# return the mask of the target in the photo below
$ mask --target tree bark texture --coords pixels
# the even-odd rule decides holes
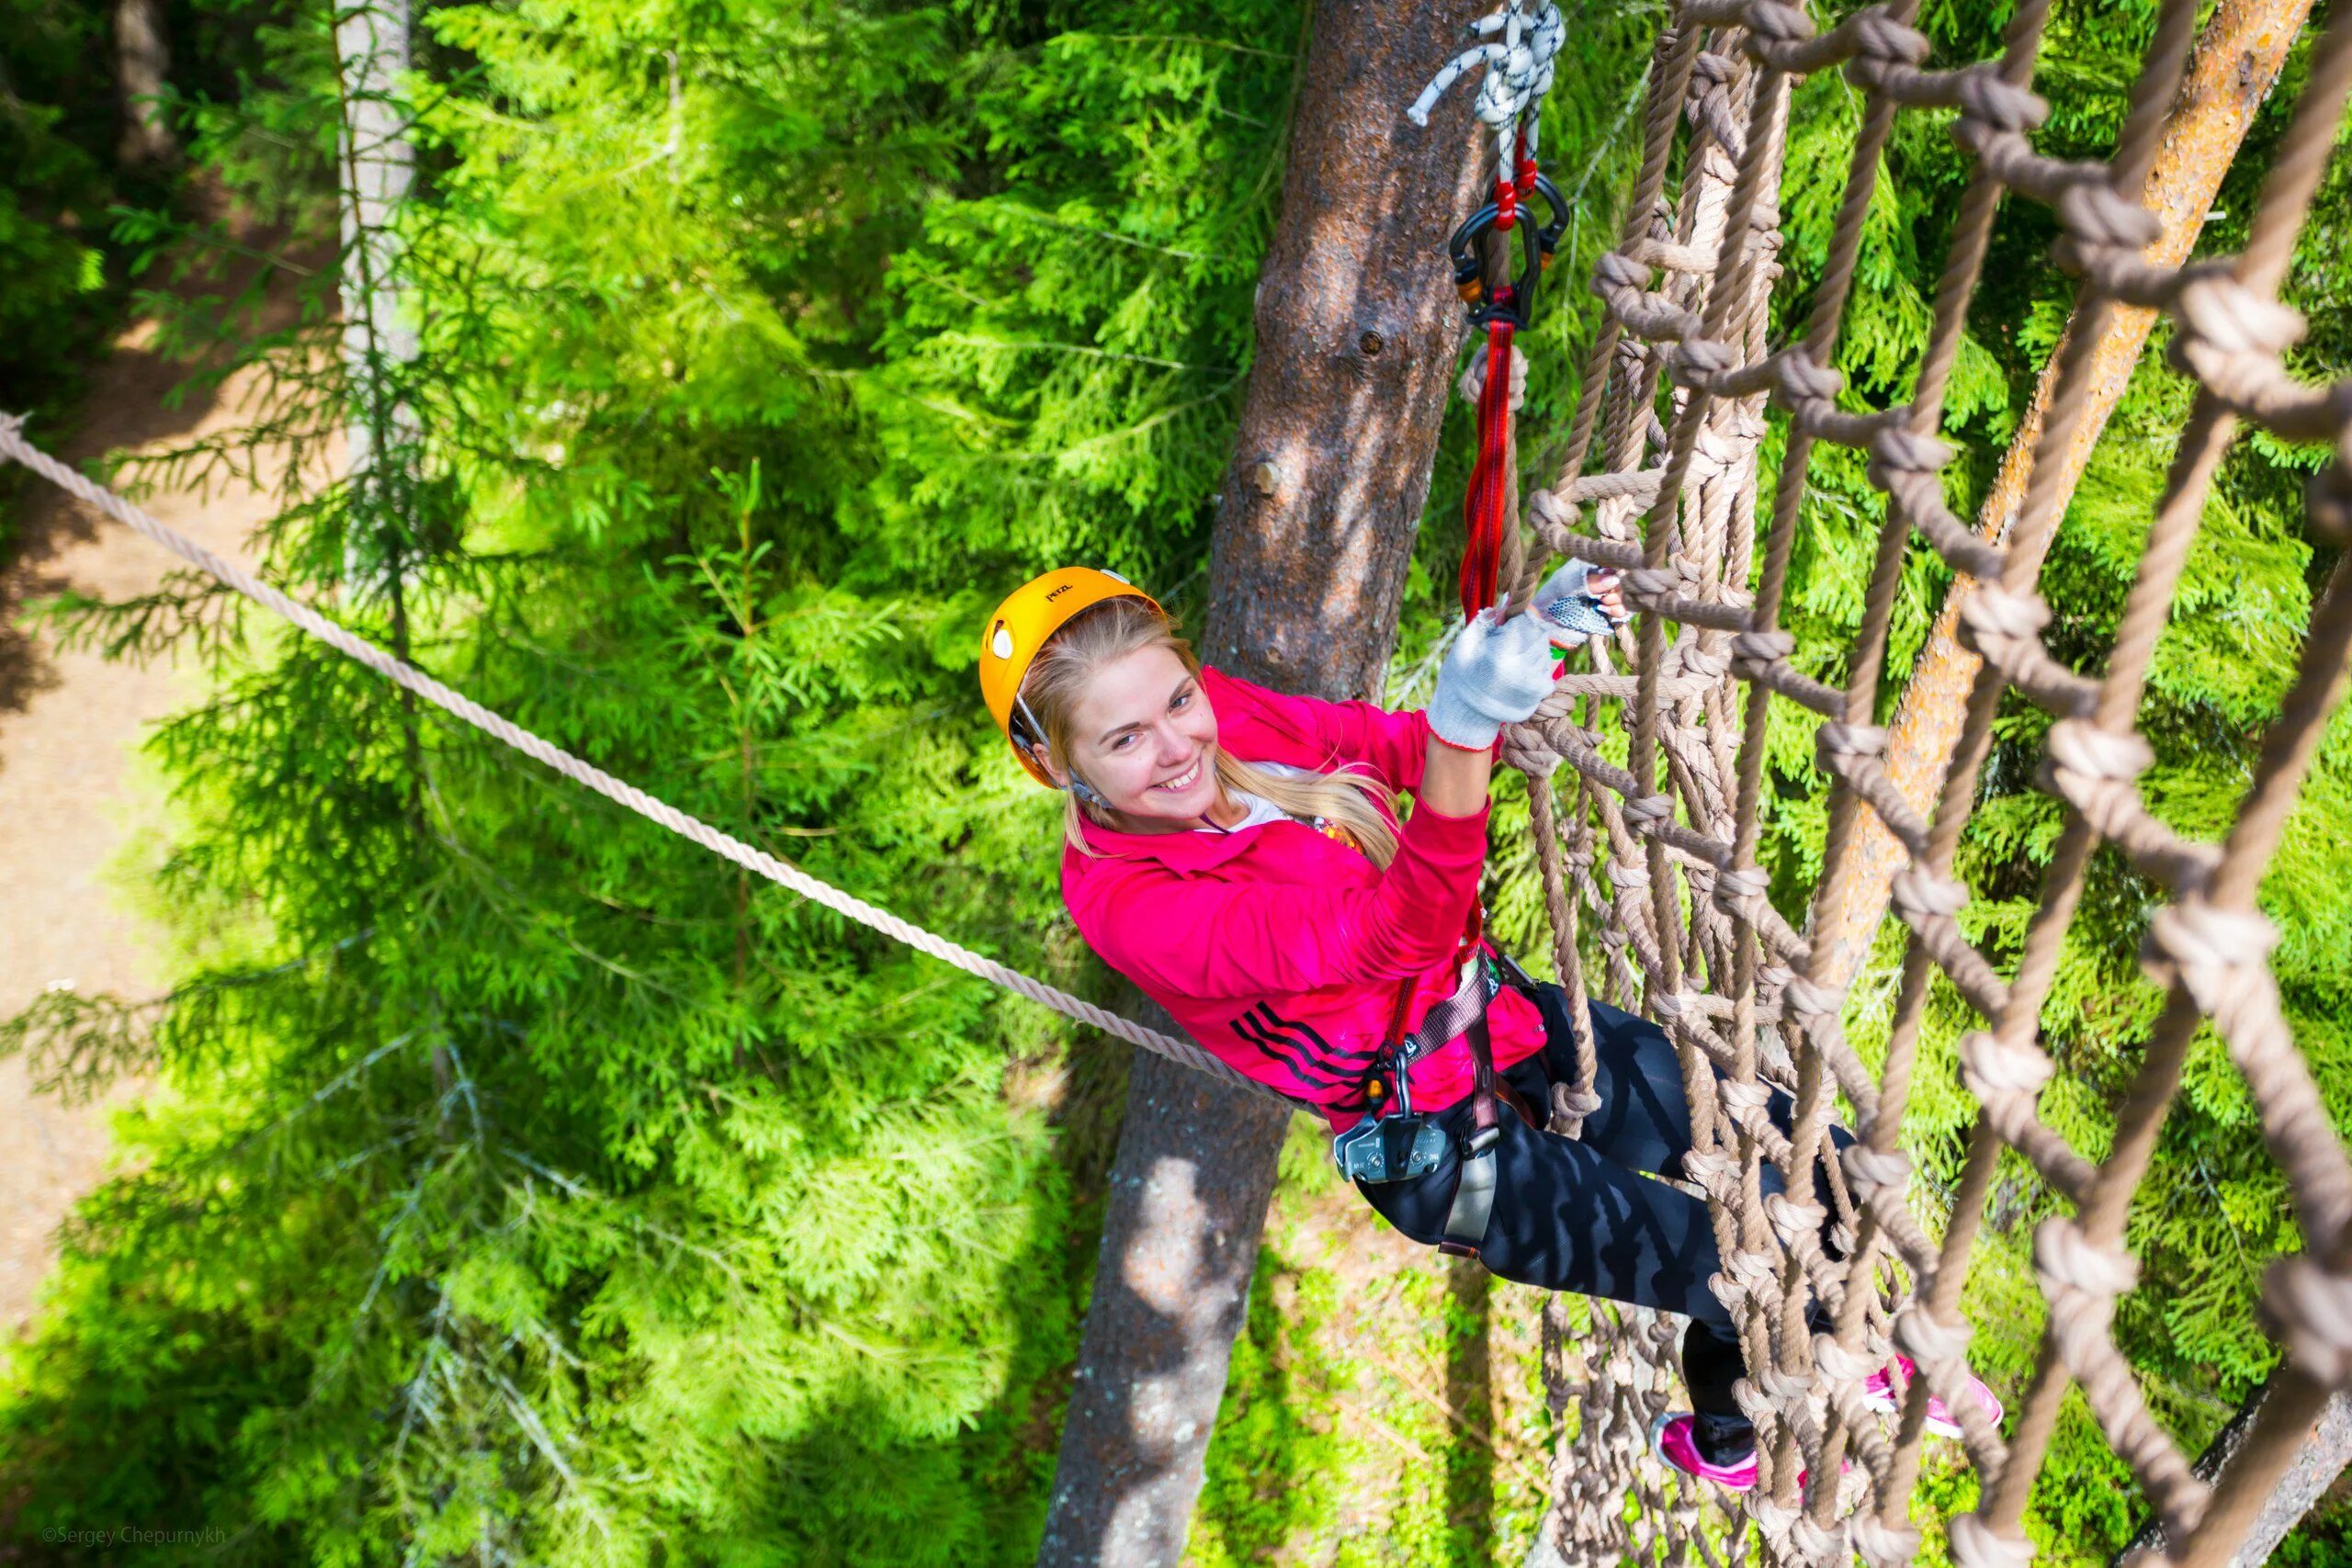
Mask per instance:
[[[119,147],[120,162],[131,166],[145,166],[175,161],[180,152],[164,119],[159,96],[163,93],[169,70],[169,52],[163,0],[117,0],[113,15],[118,83],[125,122]]]
[[[362,0],[339,11],[335,29],[342,105],[338,149],[342,246],[340,283],[345,360],[354,382],[356,413],[347,434],[346,472],[365,473],[379,446],[401,442],[413,434],[412,417],[389,404],[383,384],[388,369],[413,360],[419,351],[417,333],[400,309],[398,277],[400,245],[396,219],[413,182],[414,151],[407,132],[407,109],[399,97],[399,78],[409,69],[411,14],[408,0]]]
[[[2222,0],[2199,39],[2167,123],[2143,199],[2162,221],[2162,233],[2144,254],[2154,264],[2177,266],[2191,254],[2223,177],[2311,8],[2311,0]],[[1885,769],[1906,801],[1925,819],[1931,812],[1958,743],[1971,689],[1982,661],[1957,640],[1961,608],[1975,587],[1962,576],[1949,590],[1899,704],[1884,754]],[[1860,817],[1844,895],[1812,938],[1830,953],[1829,982],[1841,987],[1853,980],[1887,911],[1892,880],[1907,862],[1906,853],[1873,812]],[[2121,397],[2154,321],[2154,311],[2123,304],[2096,352],[2088,403],[2063,455],[2063,495],[2070,495]],[[2052,354],[1979,513],[1978,536],[1996,545],[2006,539],[2021,510],[2052,388],[2052,369],[2064,358],[2064,341]]]
[[[1280,689],[1338,699],[1379,696],[1464,323],[1443,253],[1451,229],[1478,203],[1488,142],[1475,131],[1467,85],[1447,98],[1424,131],[1402,113],[1454,48],[1481,0],[1403,8],[1372,0],[1320,0],[1301,72],[1278,223],[1264,262],[1255,316],[1255,355],[1215,528],[1204,656],[1222,669]],[[1287,1119],[1285,1112],[1138,1051],[1110,1186],[1106,1224],[1039,1558],[1040,1568],[1152,1568],[1179,1561],[1238,1331]]]
[[[2352,1396],[2339,1392],[2327,1399],[2320,1417],[2230,1562],[2230,1568],[2259,1568],[2352,1461]],[[2194,1463],[2195,1473],[2209,1484],[2215,1482],[2246,1437],[2274,1385],[2267,1381],[2245,1402]],[[2115,1568],[2132,1568],[2158,1562],[2167,1543],[2161,1519],[2150,1518],[2114,1560]]]

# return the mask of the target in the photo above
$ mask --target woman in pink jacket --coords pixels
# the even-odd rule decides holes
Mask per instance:
[[[1695,1411],[1665,1417],[1653,1438],[1668,1463],[1736,1489],[1754,1484],[1753,1433],[1733,1393],[1745,1367],[1729,1312],[1709,1288],[1720,1264],[1703,1202],[1670,1185],[1691,1138],[1679,1066],[1666,1036],[1645,1020],[1593,1003],[1602,1106],[1574,1140],[1542,1131],[1540,1114],[1495,1111],[1498,1102],[1542,1108],[1574,1068],[1566,1001],[1557,987],[1498,983],[1497,955],[1475,927],[1493,757],[1501,725],[1527,718],[1552,687],[1558,649],[1622,614],[1613,580],[1572,562],[1538,591],[1534,613],[1498,622],[1491,613],[1466,626],[1446,657],[1427,710],[1407,713],[1279,694],[1200,665],[1152,599],[1111,574],[1072,568],[1035,580],[1005,601],[982,634],[982,690],[1023,766],[1042,783],[1066,790],[1063,896],[1084,939],[1221,1060],[1329,1121],[1340,1166],[1382,1215],[1413,1239],[1476,1256],[1498,1277],[1686,1314],[1683,1362]],[[1880,1373],[1871,1391],[1884,1409],[1896,1406],[1892,1377]],[[1939,1404],[1930,1424],[1958,1431]],[[1415,802],[1400,826],[1397,796]]]

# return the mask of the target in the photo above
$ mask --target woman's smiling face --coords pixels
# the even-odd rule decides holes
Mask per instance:
[[[1200,820],[1221,797],[1215,767],[1217,735],[1216,718],[1195,674],[1166,646],[1149,646],[1098,667],[1071,711],[1068,742],[1070,766],[1108,808],[1130,819],[1127,825],[1147,831],[1189,826]],[[1057,780],[1067,782],[1066,771],[1056,769]]]

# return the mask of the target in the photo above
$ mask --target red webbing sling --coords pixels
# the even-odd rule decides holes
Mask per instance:
[[[1506,528],[1511,459],[1511,345],[1517,328],[1515,290],[1506,282],[1493,289],[1494,303],[1501,308],[1487,321],[1486,377],[1477,407],[1478,451],[1465,497],[1466,541],[1460,570],[1460,593],[1465,622],[1495,604]],[[1523,129],[1517,139],[1515,167],[1496,181],[1494,232],[1508,236],[1520,220],[1519,203],[1533,191],[1537,171],[1536,160],[1526,156]]]

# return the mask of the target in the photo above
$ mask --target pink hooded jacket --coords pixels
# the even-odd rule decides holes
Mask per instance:
[[[1454,956],[1471,911],[1485,857],[1487,813],[1454,818],[1418,807],[1402,828],[1397,855],[1384,873],[1355,850],[1304,824],[1284,819],[1224,835],[1190,831],[1133,836],[1086,825],[1094,857],[1064,848],[1063,895],[1080,931],[1095,952],[1163,1006],[1197,1042],[1249,1077],[1323,1109],[1337,1130],[1351,1124],[1367,1107],[1362,1086],[1382,1045],[1400,978],[1414,977],[1408,1028],[1457,987]],[[1218,721],[1219,743],[1238,758],[1325,772],[1358,765],[1400,792],[1418,789],[1430,736],[1424,715],[1285,695],[1204,668],[1201,682]],[[1467,1045],[1459,1038],[1415,1064],[1409,1076],[1415,1110],[1441,1110],[1469,1094],[1475,1075]],[[1545,1043],[1540,1013],[1523,996],[1506,987],[1489,1008],[1490,1046],[1498,1069],[1536,1053]]]

